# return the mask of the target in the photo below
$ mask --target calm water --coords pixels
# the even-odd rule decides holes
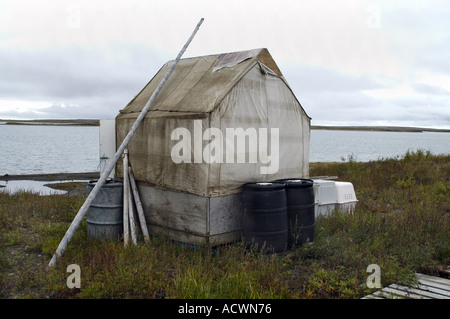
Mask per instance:
[[[357,161],[363,162],[385,158],[393,158],[404,155],[409,150],[411,151],[421,149],[425,151],[429,150],[433,154],[450,154],[450,133],[441,133],[427,132],[421,133],[399,132],[350,131],[316,130],[311,130],[310,149],[310,162],[326,162],[335,161],[340,162],[343,157],[346,161],[350,155]]]
[[[17,174],[37,174],[71,172],[89,172],[98,171],[99,157],[99,127],[49,126],[0,125],[0,175],[8,174],[12,175]]]
[[[39,126],[28,126],[0,125],[0,175],[9,174],[38,174],[68,172],[90,172],[99,170],[99,127]],[[427,133],[347,131],[319,130],[311,130],[310,151],[310,162],[329,161],[336,161],[340,162],[342,157],[347,160],[350,155],[358,161],[367,161],[404,155],[407,150],[428,149],[434,154],[450,154],[450,133]]]
[[[14,193],[22,191],[31,191],[37,193],[41,195],[62,194],[68,193],[66,191],[58,190],[46,186],[44,186],[50,182],[27,180],[15,180],[11,181],[0,181],[0,192],[5,191],[13,194]]]

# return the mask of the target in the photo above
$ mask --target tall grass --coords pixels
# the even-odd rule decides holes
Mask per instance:
[[[366,286],[367,266],[374,263],[380,266],[382,286],[395,282],[413,283],[415,271],[440,276],[439,270],[450,265],[450,156],[438,156],[422,151],[406,153],[403,157],[363,163],[358,162],[352,157],[339,163],[311,163],[311,176],[338,176],[340,180],[353,182],[359,202],[353,214],[338,211],[326,218],[321,217],[316,220],[315,242],[278,254],[271,255],[248,249],[239,243],[213,248],[202,247],[193,249],[155,235],[150,242],[124,248],[122,241],[98,241],[87,238],[85,221],[77,231],[68,248],[52,271],[46,271],[46,265],[85,198],[63,195],[42,196],[25,192],[14,194],[0,193],[0,288],[0,297],[57,298],[359,298],[373,291]],[[69,264],[78,264],[81,268],[81,288],[69,289],[65,283],[69,274],[66,269]]]

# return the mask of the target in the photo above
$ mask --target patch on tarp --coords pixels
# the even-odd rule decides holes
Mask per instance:
[[[223,68],[232,67],[248,59],[258,56],[258,55],[261,50],[262,49],[257,49],[253,50],[243,51],[223,54],[219,57],[212,71],[212,73],[213,73]]]

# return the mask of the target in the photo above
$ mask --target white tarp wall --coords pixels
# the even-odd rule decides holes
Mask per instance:
[[[152,185],[204,196],[218,196],[237,193],[245,182],[270,181],[283,178],[304,178],[309,176],[309,159],[310,119],[290,89],[266,49],[241,53],[210,56],[181,60],[158,97],[128,146],[130,162],[137,180]],[[150,95],[156,82],[168,63],[127,106],[116,118],[118,146],[124,138],[134,122],[146,97]],[[231,139],[230,130],[242,137],[246,134],[244,147],[239,146],[239,137]],[[116,167],[117,175],[121,176],[122,168],[120,162]],[[233,150],[235,155],[231,161],[229,150]],[[267,144],[267,150],[260,148]]]
[[[221,164],[211,164],[209,170],[209,188],[210,194],[226,194],[235,192],[243,183],[262,181],[270,181],[283,178],[297,178],[309,176],[309,150],[310,130],[309,119],[281,77],[261,72],[260,65],[255,65],[233,88],[216,109],[210,115],[211,127],[219,127],[222,132],[226,132],[227,128],[242,128],[248,132],[254,128],[257,132],[257,144],[254,150],[258,154],[252,154],[250,141],[246,138],[246,158],[245,163],[237,163],[237,153],[234,163],[225,162]],[[260,154],[261,148],[266,144],[269,150]],[[267,129],[267,134],[260,134],[260,128]],[[256,159],[256,163],[250,163],[251,156]],[[239,152],[236,139],[234,146],[235,150]],[[265,153],[269,156],[265,161],[262,157]],[[279,134],[278,139],[274,136],[277,129]],[[262,140],[267,139],[267,144]]]

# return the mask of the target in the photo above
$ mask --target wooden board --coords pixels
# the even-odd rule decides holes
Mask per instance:
[[[206,236],[208,232],[207,225],[208,198],[183,192],[166,190],[140,184],[138,186],[147,224],[198,235],[201,236]]]
[[[142,183],[138,183],[139,192],[146,220],[150,233],[156,233],[178,241],[195,245],[220,245],[236,241],[240,239],[242,230],[242,220],[241,193],[215,197],[208,197],[182,192],[158,188]]]
[[[450,299],[450,280],[438,277],[429,276],[427,275],[416,273],[416,278],[419,280],[417,285],[406,286],[397,284],[392,284],[382,289],[362,298],[363,299]]]
[[[242,196],[242,192],[237,194],[214,197],[209,197],[209,234],[212,236],[230,232],[241,231],[243,228],[243,217]]]
[[[240,240],[241,236],[241,231],[223,233],[210,236],[203,236],[196,234],[189,233],[182,231],[154,225],[149,225],[149,230],[150,234],[156,234],[161,235],[168,238],[181,243],[188,244],[196,246],[203,246],[212,247],[230,243],[231,244]]]

